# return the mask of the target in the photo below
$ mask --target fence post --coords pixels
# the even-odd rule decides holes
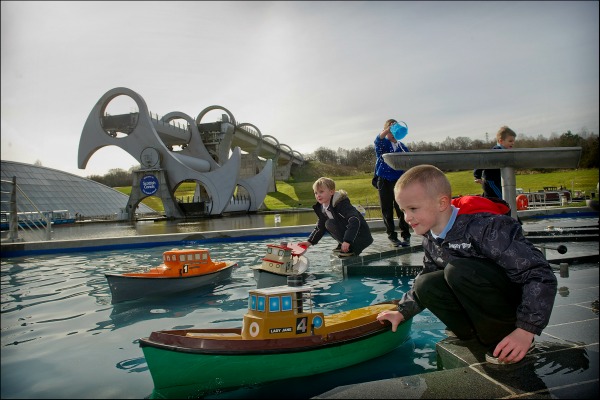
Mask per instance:
[[[16,196],[16,176],[13,176],[12,183],[11,193],[10,198],[10,209],[9,232],[9,240],[14,241],[19,241],[18,230],[18,218]]]

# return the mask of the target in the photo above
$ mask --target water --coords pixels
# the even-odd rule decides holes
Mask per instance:
[[[310,211],[270,213],[240,214],[222,217],[205,218],[186,221],[176,220],[161,220],[155,221],[151,220],[130,222],[104,222],[100,223],[84,222],[66,225],[53,225],[51,234],[52,240],[75,240],[80,239],[153,235],[160,234],[204,232],[283,226],[315,225],[317,219],[312,208]],[[19,231],[19,235],[27,241],[35,241],[42,240],[40,232]],[[367,218],[381,218],[381,211],[369,209],[366,213]],[[276,215],[280,215],[280,222],[276,222]],[[9,234],[5,230],[4,235]]]
[[[51,235],[52,240],[70,240],[100,238],[137,236],[182,233],[206,232],[282,226],[283,227],[305,225],[310,226],[316,223],[315,213],[311,210],[290,212],[243,214],[199,219],[182,222],[181,220],[143,220],[131,222],[104,222],[100,223],[84,222],[66,225],[53,225]],[[580,218],[529,218],[523,220],[523,229],[527,231],[535,231],[544,230],[548,225],[556,228],[586,225],[598,225],[598,217]],[[35,241],[44,240],[43,232],[37,232],[19,231],[19,235],[26,241]],[[379,209],[370,209],[366,210],[366,218],[381,221],[381,213]],[[8,235],[8,231],[2,231],[3,237]],[[276,222],[276,215],[280,216],[280,221]]]
[[[258,264],[265,251],[266,240],[257,242],[206,244],[215,260],[234,259],[239,263],[230,280],[209,289],[165,298],[145,299],[113,305],[104,273],[120,273],[160,264],[162,252],[172,247],[110,251],[2,259],[1,278],[1,371],[2,377],[1,398],[149,398],[153,389],[152,379],[137,340],[156,330],[190,327],[238,327],[246,310],[247,291],[256,285],[249,266]],[[445,337],[443,324],[426,310],[415,318],[410,339],[390,354],[362,364],[314,377],[292,379],[215,395],[210,398],[308,398],[341,385],[416,374],[436,370],[435,343]],[[412,278],[368,277],[343,278],[342,274],[320,250],[336,247],[332,239],[326,235],[317,247],[306,252],[311,264],[308,282],[316,287],[315,305],[318,310],[329,313],[355,308],[381,301],[399,298],[412,284]],[[294,243],[304,237],[281,238]]]
[[[137,340],[155,330],[195,327],[238,327],[246,310],[247,290],[256,286],[249,266],[259,264],[269,241],[203,244],[216,260],[233,259],[240,263],[230,280],[207,290],[159,299],[148,299],[113,305],[104,274],[126,272],[160,264],[162,253],[173,246],[112,251],[12,258],[3,258],[1,269],[1,398],[148,398],[153,392],[152,380]],[[444,338],[444,325],[427,310],[414,318],[410,340],[388,355],[351,367],[317,376],[287,380],[210,396],[216,398],[309,398],[342,385],[412,375],[437,370],[435,343]],[[316,287],[315,305],[317,309],[330,313],[354,308],[381,301],[400,298],[412,283],[412,277],[344,277],[336,264],[329,261],[327,250],[336,246],[328,235],[306,253],[311,262],[309,283]],[[218,218],[183,223],[171,221],[97,224],[78,224],[73,227],[54,227],[55,239],[70,239],[238,229],[275,225],[274,214],[256,214],[236,217]],[[528,231],[553,230],[559,234],[562,228],[598,225],[598,217],[588,218],[557,218],[525,220],[523,228]],[[565,256],[598,254],[598,242],[565,243],[569,249]],[[281,226],[314,224],[314,213],[281,214]],[[371,263],[374,265],[393,265],[404,262],[397,257]],[[412,255],[409,264],[420,264],[421,256]],[[306,238],[292,236],[281,240],[296,242]],[[558,256],[554,250],[548,250],[549,259]]]

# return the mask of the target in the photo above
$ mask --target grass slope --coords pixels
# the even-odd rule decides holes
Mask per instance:
[[[337,166],[330,166],[315,162],[310,162],[305,166],[294,170],[289,181],[277,181],[277,192],[269,193],[266,197],[264,203],[266,210],[276,210],[294,208],[309,208],[315,203],[312,187],[313,182],[321,176],[328,176],[336,181],[336,188],[346,190],[353,204],[359,204],[366,206],[379,204],[377,190],[371,186],[372,174]],[[571,169],[540,173],[528,171],[517,171],[516,180],[516,186],[527,192],[541,191],[545,187],[562,187],[571,190],[584,192],[589,197],[591,192],[596,192],[599,176],[599,169]],[[453,195],[482,194],[481,186],[473,181],[472,170],[466,171],[449,172],[446,174],[453,188]],[[183,198],[192,197],[194,193],[194,183],[182,183],[176,193],[176,198]],[[160,212],[164,211],[162,201],[154,195],[143,200],[144,204]],[[127,195],[131,193],[131,187],[117,187],[116,189]],[[584,202],[570,204],[576,206],[586,205]]]

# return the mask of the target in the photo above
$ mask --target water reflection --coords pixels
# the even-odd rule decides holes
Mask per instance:
[[[220,325],[230,322],[232,327],[239,325],[239,310],[246,308],[246,297],[233,299],[234,293],[221,284],[213,288],[205,287],[197,291],[181,293],[176,296],[162,297],[153,299],[149,298],[114,304],[110,316],[110,321],[114,330],[136,323],[153,319],[174,318],[182,318],[198,310],[203,310],[203,319]],[[253,286],[249,284],[243,284],[244,291],[247,295],[247,290]],[[106,321],[102,321],[106,326],[110,326]]]
[[[99,238],[137,236],[183,233],[191,233],[234,230],[282,226],[314,225],[316,221],[315,212],[311,211],[280,212],[280,222],[276,222],[273,214],[262,213],[221,216],[191,220],[176,220],[105,222],[84,222],[68,225],[52,226],[52,240],[74,240],[84,238]],[[27,240],[38,240],[35,236],[29,237],[27,232],[23,232],[22,236]]]
[[[280,222],[276,222],[275,213],[261,213],[220,216],[191,220],[172,220],[124,222],[103,222],[99,223],[85,222],[68,225],[52,226],[52,240],[71,240],[85,238],[97,238],[152,235],[180,233],[192,233],[283,226],[315,225],[316,221],[315,213],[311,210],[296,210],[287,212],[277,212],[280,217]],[[597,226],[597,220],[593,218],[547,218],[543,220],[535,219],[525,219],[523,229],[530,232],[535,231],[546,231],[551,235],[561,234],[565,228],[574,227]],[[381,220],[381,214],[379,209],[368,209],[366,215],[367,219]],[[36,239],[27,237],[27,232],[22,233],[27,241]],[[553,226],[553,230],[547,230],[548,224]]]
[[[575,382],[597,381],[597,367],[590,369],[589,351],[580,345],[575,346],[551,342],[537,342],[535,348],[520,363],[512,365],[504,365],[482,364],[484,370],[490,377],[516,392],[544,393],[553,388],[570,387],[569,396],[558,396],[558,398],[580,398],[576,391],[587,389],[578,385],[571,385]],[[596,362],[598,361],[596,352]]]
[[[138,343],[138,338],[147,336],[154,330],[196,327],[239,327],[247,307],[248,290],[256,285],[250,266],[258,264],[271,240],[242,242],[203,244],[215,260],[236,259],[239,265],[232,273],[232,278],[206,290],[112,304],[110,291],[104,274],[132,271],[160,264],[163,252],[173,246],[54,255],[41,255],[3,260],[1,273],[2,293],[2,398],[46,398],[49,393],[58,398],[98,398],[145,398],[153,391],[153,383]],[[409,286],[409,278],[357,277],[345,280],[340,269],[331,266],[329,258],[318,248],[307,253],[311,264],[307,282],[314,286],[314,308],[329,314],[387,299],[398,299]],[[411,340],[392,354],[367,365],[324,377],[300,379],[294,382],[300,393],[312,396],[341,384],[405,375],[435,368],[434,344],[428,336],[416,334],[417,340]],[[413,329],[442,329],[437,321],[427,321],[425,313],[414,319]],[[335,248],[334,240],[326,236],[319,245],[324,249]],[[289,236],[277,240],[296,242],[304,238]],[[199,247],[192,243],[177,247]],[[259,395],[251,392],[247,396],[252,398]],[[322,387],[312,385],[321,381]]]
[[[249,267],[259,263],[269,240],[203,244],[216,260],[236,258],[240,266],[230,280],[205,292],[193,292],[171,297],[143,300],[112,305],[104,273],[119,273],[157,265],[161,262],[162,252],[174,246],[56,255],[41,255],[2,260],[1,280],[2,372],[2,398],[41,398],[50,396],[61,398],[145,398],[153,391],[153,384],[137,340],[155,330],[194,327],[239,327],[245,310],[248,289],[256,285]],[[426,310],[414,318],[410,340],[390,354],[366,364],[319,376],[280,382],[258,388],[248,388],[229,394],[222,394],[220,398],[270,398],[292,393],[299,398],[309,398],[341,385],[404,376],[437,370],[435,343],[444,337],[444,325]],[[412,284],[412,277],[357,276],[344,279],[340,268],[332,264],[322,250],[336,247],[331,238],[325,236],[319,246],[306,253],[311,262],[308,281],[315,286],[315,308],[327,313],[337,312],[387,299],[398,299]],[[561,357],[574,349],[550,348],[557,357],[536,360],[523,378],[543,380],[535,386],[545,390],[547,380],[554,376],[565,377],[566,386],[569,378],[580,374],[592,382],[597,378],[598,352],[582,348],[573,363]],[[155,223],[143,222],[132,226],[102,229],[100,225],[89,224],[92,234],[118,236],[118,229],[131,229],[136,236],[140,232],[153,232]],[[597,242],[569,245],[569,253],[592,246],[597,254]],[[380,263],[393,266],[415,264],[400,257]],[[574,297],[577,287],[559,289],[560,296]],[[88,235],[76,225],[71,233],[79,239]],[[162,221],[164,231],[179,224]],[[598,315],[598,300],[591,303],[593,312]],[[302,238],[291,236],[277,240],[297,241]],[[264,223],[274,223],[272,215],[265,215]],[[514,381],[505,378],[504,383],[510,388]],[[313,224],[314,213],[307,213],[311,219],[305,224]],[[199,247],[191,242],[180,247]],[[282,224],[286,223],[286,215],[282,213]],[[194,222],[188,229],[198,229]]]
[[[144,357],[135,358],[124,360],[117,363],[116,368],[127,371],[128,373],[135,372],[144,372],[148,371]]]

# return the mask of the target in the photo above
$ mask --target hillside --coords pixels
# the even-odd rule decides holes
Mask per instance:
[[[313,161],[309,161],[304,166],[293,168],[290,180],[276,182],[277,192],[268,193],[264,201],[264,210],[277,210],[295,208],[307,208],[312,206],[315,202],[312,185],[315,180],[322,176],[330,177],[336,181],[337,188],[346,190],[353,203],[365,206],[377,206],[379,202],[377,190],[371,186],[372,174],[343,166],[328,165]],[[516,182],[518,188],[522,188],[527,192],[539,191],[548,186],[557,187],[561,186],[574,192],[582,192],[589,199],[592,195],[598,198],[597,188],[599,175],[598,169],[570,169],[566,170],[553,170],[549,172],[517,171]],[[472,170],[451,172],[446,174],[451,183],[454,195],[482,194],[481,186],[473,181]],[[176,193],[177,198],[193,197],[195,184],[186,182],[179,187]],[[143,203],[159,212],[163,212],[164,208],[161,200],[154,196],[143,199]],[[131,191],[131,187],[117,187],[116,189],[128,195]],[[571,203],[572,206],[585,206],[585,201]]]

